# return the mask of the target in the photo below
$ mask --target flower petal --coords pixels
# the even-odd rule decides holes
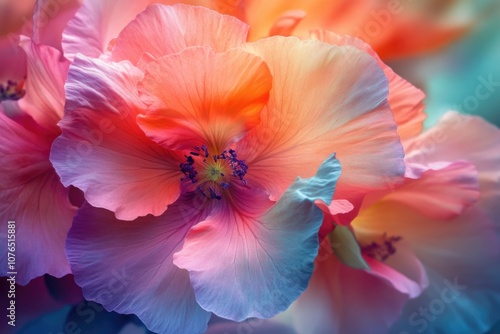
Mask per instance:
[[[322,220],[322,211],[313,203],[317,198],[329,203],[332,197],[336,182],[340,174],[340,166],[336,158],[330,157],[320,167],[316,176],[309,179],[297,179],[274,206],[265,193],[249,189],[232,189],[233,201],[211,213],[206,219],[191,229],[187,236],[182,250],[175,254],[174,261],[176,265],[189,271],[198,303],[205,309],[225,318],[238,321],[251,317],[270,317],[287,308],[307,286],[313,267],[313,262],[318,250],[318,233]]]
[[[193,196],[186,196],[174,204],[160,217],[147,216],[130,222],[117,220],[112,212],[84,204],[77,214],[67,239],[67,253],[76,282],[81,286],[86,299],[101,303],[107,310],[122,313],[132,313],[137,315],[151,331],[166,333],[202,333],[206,328],[210,315],[197,304],[189,279],[188,272],[173,265],[172,254],[181,248],[184,237],[192,225],[204,217],[203,206],[193,205]]]
[[[500,148],[500,129],[479,117],[464,115],[454,112],[447,112],[438,124],[411,142],[408,148],[408,154],[406,158],[409,164],[426,165],[449,161],[464,160],[468,161],[476,166],[478,173],[481,196],[480,204],[484,212],[490,215],[494,220],[500,217],[500,207],[497,201],[500,196],[500,156],[498,152]]]
[[[307,289],[291,307],[287,312],[291,313],[292,320],[298,332],[315,334],[330,333],[334,334],[353,333],[385,333],[391,324],[398,318],[401,308],[409,297],[394,288],[383,278],[367,271],[354,269],[343,265],[334,255],[318,258],[315,264],[315,270]],[[320,247],[330,247],[329,240],[325,239]]]
[[[247,25],[233,17],[219,14],[206,8],[182,5],[166,6],[156,4],[149,7],[125,28],[120,34],[112,51],[112,61],[129,60],[136,65],[143,53],[147,52],[156,58],[167,55],[177,53],[188,47],[195,46],[207,46],[218,52],[222,52],[245,43],[248,30]]]
[[[138,97],[136,89],[137,82],[142,79],[142,73],[127,62],[113,63],[77,56],[70,69],[66,86],[67,99],[65,116],[60,123],[62,134],[52,145],[51,160],[63,183],[67,186],[74,185],[83,191],[87,200],[94,206],[108,209],[114,211],[119,219],[130,220],[150,213],[158,215],[164,212],[167,206],[178,198],[180,191],[180,177],[179,162],[182,158],[160,147],[146,137],[135,122],[139,109],[143,106]]]
[[[129,22],[140,12],[147,6],[148,0],[123,0],[119,1],[109,0],[105,1],[97,0],[84,0],[81,6],[72,19],[70,19],[63,33],[62,40],[62,46],[65,56],[72,61],[78,52],[91,57],[98,57],[106,50],[107,46],[111,39],[117,37],[119,33],[123,28]]]
[[[397,251],[389,257],[386,261],[382,262],[370,257],[365,256],[365,260],[369,265],[373,273],[373,274],[385,279],[397,290],[407,295],[411,298],[418,297],[429,285],[429,279],[422,263],[406,243],[404,240],[397,242]]]
[[[33,39],[37,44],[41,44],[51,46],[62,52],[61,40],[63,32],[69,20],[72,19],[81,4],[79,0],[65,0],[61,1],[47,0],[36,0],[35,9],[33,15]],[[87,32],[94,29],[86,29]]]
[[[251,44],[248,49],[263,58],[271,70],[273,77],[273,87],[267,107],[261,114],[261,124],[249,132],[237,145],[237,151],[251,168],[246,176],[249,182],[257,184],[269,191],[273,200],[280,196],[296,175],[304,177],[311,176],[324,158],[332,151],[336,152],[343,167],[335,198],[348,200],[357,208],[360,198],[367,192],[387,187],[399,181],[404,172],[403,153],[392,114],[386,99],[387,93],[387,82],[382,71],[373,58],[353,47],[332,46],[316,41],[301,41],[295,38],[274,36]]]
[[[48,46],[38,45],[27,39],[23,39],[20,44],[26,54],[27,60],[27,75],[25,87],[26,92],[26,96],[19,101],[21,108],[34,118],[39,124],[54,132],[56,125],[63,115],[65,98],[64,89],[64,85],[68,71],[69,63],[58,50]]]
[[[383,70],[389,82],[389,91],[388,100],[394,115],[398,128],[398,133],[403,141],[420,134],[423,128],[423,123],[426,117],[424,110],[425,106],[423,102],[425,95],[422,91],[411,84],[398,75],[388,66],[384,63],[370,45],[356,38],[346,35],[342,36],[325,30],[315,30],[311,33],[314,38],[333,45],[351,45],[369,54],[376,60]]]
[[[44,132],[39,127],[36,132],[30,131],[21,124],[6,117],[0,109],[0,131],[4,137],[0,144],[0,172],[3,178],[0,188],[0,223],[2,230],[1,245],[7,254],[7,233],[9,221],[15,221],[16,253],[15,270],[8,270],[7,256],[1,256],[1,275],[5,276],[8,271],[17,271],[17,282],[24,285],[34,278],[48,273],[53,276],[60,277],[70,273],[69,265],[66,259],[64,247],[65,239],[76,209],[70,204],[67,191],[60,182],[48,159],[51,140],[46,140],[39,134]]]
[[[178,149],[191,149],[196,145],[206,144],[212,151],[221,152],[232,141],[239,138],[260,122],[260,112],[267,102],[272,83],[272,78],[268,68],[262,59],[239,49],[235,49],[222,53],[215,53],[209,48],[196,47],[187,49],[177,54],[161,58],[147,66],[145,77],[142,83],[146,97],[151,95],[161,101],[159,104],[151,106],[144,116],[139,116],[138,123],[148,136],[167,148]]]
[[[417,179],[406,178],[404,183],[382,198],[385,200],[400,202],[421,211],[424,214],[436,219],[451,219],[463,213],[476,202],[480,195],[478,180],[478,173],[474,165],[465,161],[458,161],[451,163],[447,163],[433,169],[430,168],[426,171]]]

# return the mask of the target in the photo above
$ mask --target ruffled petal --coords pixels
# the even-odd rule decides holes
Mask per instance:
[[[65,99],[64,86],[69,66],[69,62],[65,59],[59,51],[51,47],[43,45],[38,45],[27,39],[23,39],[20,44],[26,54],[27,60],[27,77],[25,86],[26,94],[24,98],[19,101],[21,108],[34,118],[37,123],[52,131],[59,131],[56,125],[63,115]]]
[[[80,7],[80,0],[65,0],[61,1],[47,0],[37,0],[35,6],[33,17],[33,39],[36,43],[54,47],[60,51],[62,51],[61,41],[62,39],[62,34],[69,20],[72,19],[76,12]],[[93,29],[86,29],[87,32]]]
[[[366,271],[354,269],[343,265],[333,254],[325,257],[318,257],[315,265],[315,269],[308,288],[291,307],[287,312],[291,314],[292,321],[299,333],[321,334],[326,333],[338,334],[349,333],[385,333],[391,324],[398,318],[401,308],[410,297],[396,289],[384,278]],[[330,248],[329,242],[326,238],[320,248]]]
[[[385,279],[397,290],[407,295],[411,298],[418,297],[429,285],[429,279],[422,263],[404,240],[398,242],[395,246],[397,250],[394,254],[390,255],[387,260],[381,261],[365,255],[364,258],[369,265],[374,275],[378,276]]]
[[[126,0],[116,1],[108,0],[104,1],[100,0],[84,0],[81,6],[72,19],[70,19],[63,33],[62,40],[62,46],[65,55],[68,59],[73,60],[77,53],[81,53],[90,57],[98,57],[106,50],[107,46],[111,39],[117,37],[120,31],[139,13],[147,7],[148,0]]]
[[[260,112],[267,102],[272,83],[272,78],[268,68],[261,58],[236,48],[224,53],[215,53],[209,48],[196,47],[187,49],[177,54],[161,58],[147,66],[145,77],[142,83],[146,98],[150,95],[160,100],[160,104],[152,105],[146,114],[138,116],[138,123],[148,136],[166,148],[179,149],[193,149],[194,146],[206,144],[212,152],[222,152],[230,142],[241,137],[260,122]]]
[[[410,145],[411,152],[407,159],[413,163],[422,163],[426,164],[461,159],[466,159],[476,165],[479,175],[480,197],[476,204],[463,214],[450,221],[439,221],[423,216],[420,212],[401,206],[392,205],[392,213],[388,216],[387,207],[383,206],[378,209],[376,220],[383,223],[385,229],[401,230],[401,235],[406,235],[406,240],[412,243],[417,255],[425,265],[430,277],[430,287],[423,295],[411,302],[404,308],[402,316],[391,332],[396,333],[409,329],[434,333],[450,332],[457,333],[485,332],[496,322],[500,321],[500,315],[496,311],[500,306],[499,262],[500,258],[500,228],[498,224],[500,195],[499,187],[500,161],[498,150],[500,146],[500,130],[477,117],[448,113],[435,127],[423,134]]]
[[[203,221],[191,229],[187,236],[182,250],[175,254],[174,261],[176,265],[189,271],[197,300],[203,308],[225,318],[238,321],[251,317],[270,317],[287,308],[299,295],[306,288],[313,269],[313,263],[318,251],[318,233],[322,220],[322,211],[313,203],[317,198],[329,203],[332,197],[336,182],[340,174],[340,165],[334,157],[329,157],[320,167],[316,176],[309,179],[297,179],[274,206],[265,193],[245,188],[233,189],[233,202],[218,208]]]
[[[335,151],[344,168],[336,193],[336,198],[349,200],[356,208],[361,197],[367,192],[388,187],[399,181],[404,172],[403,153],[392,114],[386,99],[388,91],[386,78],[380,68],[372,57],[352,47],[331,46],[317,41],[302,41],[291,37],[287,38],[275,36],[251,44],[247,49],[263,58],[270,68],[273,76],[273,87],[267,108],[261,113],[261,124],[246,135],[237,145],[237,151],[251,167],[247,176],[248,181],[257,184],[271,193],[271,199],[277,199],[297,175],[304,177],[312,176],[324,157]]]
[[[447,163],[433,168],[429,167],[418,179],[405,179],[404,183],[385,196],[384,200],[399,202],[403,203],[418,210],[424,214],[436,219],[451,219],[463,213],[478,200],[480,193],[478,182],[478,173],[476,167],[471,163],[464,161],[458,161],[451,163]]]
[[[500,129],[479,117],[460,114],[456,112],[448,112],[435,126],[411,142],[408,147],[408,154],[406,158],[409,164],[426,165],[450,161],[465,160],[477,167],[481,197],[480,205],[485,213],[495,220],[500,216],[500,207],[496,199],[500,198],[500,157],[498,153],[500,149]]]
[[[323,30],[316,30],[311,33],[313,37],[321,41],[334,45],[351,45],[369,54],[376,60],[383,70],[389,82],[389,91],[388,100],[398,127],[398,133],[403,141],[418,135],[421,133],[426,116],[424,111],[425,107],[423,102],[425,95],[422,91],[411,84],[398,75],[388,66],[384,63],[370,45],[356,38],[345,35],[343,36]]]
[[[120,34],[112,51],[111,60],[118,61],[128,59],[135,65],[146,51],[156,58],[171,54],[175,54],[188,47],[195,46],[204,46],[209,47],[218,52],[222,52],[245,43],[249,26],[233,17],[222,15],[206,8],[182,5],[166,6],[156,4],[149,7],[125,28]]]
[[[180,179],[182,175],[179,168],[179,163],[182,159],[172,152],[166,151],[146,137],[135,121],[140,108],[144,107],[138,98],[136,86],[138,81],[142,79],[142,73],[127,62],[111,63],[79,56],[74,61],[69,72],[66,88],[67,99],[65,116],[60,123],[62,134],[53,144],[51,155],[51,161],[66,186],[73,185],[83,190],[85,197],[93,206],[105,208],[114,211],[119,219],[130,220],[148,214],[159,215],[165,211],[168,205],[174,202],[180,194]]]
[[[15,222],[15,269],[9,269],[7,256],[1,256],[1,276],[6,276],[6,272],[17,271],[17,282],[24,285],[34,278],[48,273],[53,276],[60,277],[69,273],[70,269],[65,254],[64,245],[66,236],[76,209],[70,204],[67,191],[60,182],[48,159],[51,142],[38,135],[43,129],[38,128],[36,132],[31,132],[21,124],[6,117],[0,110],[0,130],[4,137],[0,144],[0,170],[3,180],[0,186],[0,214],[2,232],[1,243],[6,255],[8,247],[7,231],[11,220]]]
[[[67,253],[76,282],[81,286],[86,299],[101,303],[108,310],[127,314],[132,313],[137,315],[151,331],[165,333],[202,333],[206,329],[210,314],[202,309],[197,303],[190,282],[188,272],[173,265],[172,254],[181,248],[183,240],[190,227],[205,216],[203,206],[195,206],[193,196],[185,196],[174,204],[162,215],[158,217],[149,216],[129,222],[117,220],[112,212],[84,204],[77,214],[67,239]]]

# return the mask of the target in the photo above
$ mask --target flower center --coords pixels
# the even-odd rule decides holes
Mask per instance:
[[[23,79],[22,81],[18,83],[14,81],[10,80],[8,80],[6,84],[4,84],[0,83],[0,101],[12,100],[16,101],[20,99],[24,96],[26,92],[24,89],[24,85],[25,81]]]
[[[238,159],[236,151],[232,149],[226,150],[219,154],[211,155],[206,145],[200,147],[196,146],[194,151],[189,152],[189,155],[185,155],[186,161],[180,164],[180,169],[184,176],[180,181],[188,181],[192,184],[196,184],[196,190],[206,198],[221,200],[224,193],[230,186],[231,182],[238,181],[245,185],[248,183],[244,178],[249,168],[243,160]]]
[[[368,256],[376,259],[382,262],[386,261],[390,256],[396,254],[396,249],[394,244],[403,238],[399,236],[393,236],[389,237],[384,233],[381,238],[378,242],[374,241],[367,245],[361,247],[363,253]]]

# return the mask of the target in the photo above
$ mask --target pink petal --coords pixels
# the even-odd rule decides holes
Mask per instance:
[[[463,213],[476,202],[480,194],[478,182],[478,173],[474,165],[468,162],[462,161],[457,161],[435,169],[429,169],[422,174],[418,179],[405,179],[404,183],[384,197],[384,200],[399,202],[418,210],[422,213],[436,219],[451,219]]]
[[[346,223],[346,221],[339,219],[339,215],[347,214],[353,210],[354,206],[349,201],[340,199],[342,200],[334,200],[328,205],[322,201],[316,201],[315,203],[322,211],[324,216],[322,226],[319,233],[319,239],[321,240],[329,234],[334,229],[337,224],[344,225],[349,225],[350,222]]]
[[[120,31],[139,13],[147,6],[148,1],[144,0],[124,0],[118,1],[84,0],[82,5],[73,18],[69,20],[62,37],[62,46],[65,56],[72,61],[78,52],[91,57],[97,57],[107,49],[107,46],[111,39],[117,37]]]
[[[385,279],[397,290],[407,295],[411,298],[417,297],[429,286],[429,281],[424,266],[412,250],[408,246],[404,240],[400,240],[395,246],[397,249],[396,253],[390,256],[386,261],[382,262],[364,255],[364,258],[369,265],[373,273],[373,274]]]
[[[167,55],[177,53],[188,47],[195,46],[204,46],[212,48],[215,52],[222,52],[245,43],[248,30],[248,26],[234,17],[226,16],[202,7],[184,6],[186,5],[165,6],[156,4],[149,7],[125,28],[120,34],[112,51],[112,60],[117,61],[126,59],[136,64],[144,52],[148,52],[156,58]]]
[[[179,168],[180,157],[163,149],[146,137],[135,121],[140,108],[144,107],[137,97],[136,84],[142,77],[142,73],[127,62],[119,63],[107,63],[101,60],[77,57],[70,68],[66,87],[67,99],[66,106],[66,115],[60,123],[63,133],[52,145],[51,160],[63,183],[68,186],[73,185],[84,191],[86,199],[93,205],[114,211],[119,219],[130,220],[150,213],[160,215],[178,198],[180,191],[180,179],[182,175]]]
[[[26,96],[20,100],[20,104],[21,108],[34,118],[36,122],[50,130],[57,129],[56,125],[63,115],[65,99],[64,86],[69,65],[68,61],[64,59],[59,51],[53,48],[42,45],[38,45],[27,39],[23,39],[20,44],[26,54],[27,60],[27,77],[25,86],[26,92]]]
[[[187,271],[176,267],[172,262],[172,254],[182,247],[183,240],[190,227],[205,216],[203,205],[199,205],[192,196],[188,196],[171,205],[165,213],[159,217],[147,216],[130,222],[117,220],[111,211],[94,208],[86,204],[79,210],[69,234],[67,244],[67,253],[76,281],[82,288],[86,299],[101,303],[107,310],[128,314],[136,314],[150,330],[163,333],[202,333],[206,328],[210,314],[202,309],[196,302]]]
[[[147,98],[160,99],[159,103],[151,106],[144,116],[139,116],[138,123],[148,136],[165,147],[175,149],[192,149],[196,146],[206,144],[212,152],[222,152],[232,141],[241,137],[249,130],[259,124],[261,111],[267,102],[272,83],[272,78],[268,68],[262,59],[239,49],[235,49],[222,53],[215,53],[209,48],[196,47],[187,49],[177,54],[163,57],[148,65],[142,85]]]
[[[303,41],[275,36],[252,44],[248,49],[263,58],[270,67],[273,78],[273,87],[267,108],[261,113],[261,124],[246,135],[237,145],[238,152],[251,167],[247,176],[250,182],[258,184],[271,193],[271,199],[277,199],[297,175],[304,177],[313,175],[315,169],[330,152],[337,152],[343,168],[335,198],[348,200],[357,207],[362,196],[369,191],[386,188],[399,181],[404,172],[403,153],[392,114],[386,99],[387,93],[387,82],[382,71],[373,58],[355,48],[332,46],[316,41]]]
[[[315,266],[315,270],[309,284],[308,288],[290,309],[292,320],[299,333],[333,333],[337,334],[350,333],[385,333],[391,324],[398,318],[401,308],[409,297],[396,289],[383,278],[367,271],[354,269],[344,265],[333,255],[318,257]],[[329,242],[326,238],[320,248],[330,248]]]
[[[500,149],[500,130],[495,126],[488,123],[479,117],[464,115],[449,111],[440,121],[437,125],[424,133],[409,144],[407,160],[410,164],[428,165],[436,163],[463,160],[469,161],[477,168],[479,180],[479,187],[481,195],[480,207],[494,219],[500,216],[500,207],[495,199],[500,198],[500,157],[498,153]]]
[[[52,0],[38,0],[36,3],[33,18],[33,39],[36,43],[54,47],[60,51],[62,51],[61,41],[63,32],[69,20],[73,17],[80,6],[80,0],[60,0],[56,1]],[[85,29],[88,31],[93,29]]]
[[[66,259],[64,247],[66,236],[76,209],[70,204],[67,191],[60,182],[48,159],[51,140],[40,135],[43,129],[38,128],[36,132],[32,132],[21,124],[9,119],[0,110],[0,129],[4,136],[0,144],[0,172],[3,178],[0,188],[0,209],[1,227],[4,232],[1,239],[1,245],[7,253],[7,230],[9,221],[15,221],[16,255],[15,270],[9,270],[6,256],[2,256],[1,260],[2,276],[11,271],[17,271],[17,282],[24,285],[34,278],[48,273],[53,276],[60,277],[70,273],[69,265]]]
[[[243,187],[231,189],[231,201],[215,208],[208,217],[190,230],[183,247],[174,257],[174,264],[189,271],[198,303],[205,309],[225,318],[238,321],[251,317],[271,317],[284,310],[295,300],[306,287],[313,268],[313,262],[318,250],[318,233],[322,220],[322,212],[313,202],[318,199],[325,201],[330,200],[340,173],[340,166],[337,160],[331,157],[323,163],[315,176],[309,179],[297,179],[276,204],[269,200],[267,193]]]
[[[324,30],[316,30],[311,33],[314,38],[333,45],[351,45],[371,55],[378,63],[382,68],[389,82],[389,93],[388,100],[394,115],[396,123],[398,124],[398,133],[403,141],[413,137],[421,133],[426,115],[424,111],[425,107],[423,101],[425,97],[423,92],[399,76],[388,66],[383,62],[370,45],[356,38],[345,35],[343,36]]]

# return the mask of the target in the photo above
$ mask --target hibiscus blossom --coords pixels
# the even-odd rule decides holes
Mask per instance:
[[[322,211],[315,204],[329,205],[333,196],[348,200],[356,207],[367,192],[384,189],[399,181],[404,172],[403,153],[387,98],[387,79],[375,58],[353,47],[332,46],[314,40],[302,41],[296,38],[274,37],[246,45],[248,26],[234,18],[201,7],[153,5],[128,24],[112,44],[110,52],[97,59],[77,54],[70,68],[66,88],[67,100],[64,119],[60,122],[62,134],[53,144],[51,159],[63,183],[81,188],[88,203],[78,210],[67,240],[67,253],[76,281],[82,288],[86,298],[100,302],[109,310],[137,314],[151,330],[162,332],[203,332],[211,312],[225,318],[241,320],[251,317],[270,317],[285,309],[306,288],[318,247],[318,232],[323,220]]]
[[[496,310],[500,304],[500,292],[498,262],[500,255],[500,248],[498,219],[500,212],[497,205],[500,198],[500,162],[497,152],[500,145],[500,130],[479,118],[450,113],[432,129],[416,137],[410,137],[405,140],[407,171],[405,181],[390,192],[372,193],[365,198],[362,209],[351,225],[354,236],[347,227],[337,226],[323,242],[308,289],[304,293],[283,317],[294,323],[299,333],[361,333],[370,332],[411,333],[415,332],[438,333],[477,333],[486,331],[500,319]]]

